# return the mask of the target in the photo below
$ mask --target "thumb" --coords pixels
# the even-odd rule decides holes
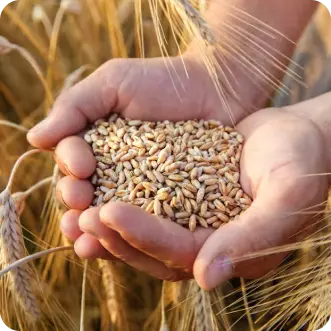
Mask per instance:
[[[48,149],[53,147],[62,139],[68,136],[77,134],[87,126],[88,122],[92,122],[109,114],[117,104],[118,100],[117,93],[127,72],[134,66],[135,62],[128,60],[124,61],[115,59],[108,62],[102,66],[89,76],[69,89],[64,91],[57,99],[48,117],[30,130],[27,137],[29,141],[33,146],[44,149]]]
[[[264,258],[248,259],[235,264],[235,260],[254,252],[277,245],[281,240],[277,234],[271,230],[269,224],[274,221],[274,216],[262,209],[261,209],[257,201],[238,219],[220,228],[210,236],[201,249],[195,261],[193,270],[195,279],[200,286],[207,290],[213,289],[220,284],[236,276],[247,278],[255,278],[265,274],[282,261],[285,255],[272,256],[262,257]]]
[[[196,281],[203,288],[209,290],[234,277],[255,278],[262,277],[280,264],[288,253],[270,254],[259,257],[250,258],[250,255],[267,249],[295,242],[314,230],[314,226],[305,226],[312,218],[307,215],[302,215],[298,211],[314,205],[317,201],[308,201],[303,202],[302,196],[294,196],[293,191],[296,182],[286,186],[281,182],[273,180],[257,197],[251,206],[236,220],[220,228],[209,237],[201,249],[195,261],[193,270]],[[315,191],[312,195],[318,196]],[[309,185],[309,180],[304,185]]]

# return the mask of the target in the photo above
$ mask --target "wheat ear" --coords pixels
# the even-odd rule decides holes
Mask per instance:
[[[22,230],[18,214],[17,214],[14,201],[10,194],[10,191],[7,189],[0,194],[0,220],[1,224],[0,233],[0,246],[1,248],[0,263],[2,267],[6,267],[25,257],[26,255],[26,251],[23,239]],[[9,275],[9,289],[15,299],[27,316],[34,321],[40,316],[40,311],[37,299],[32,290],[31,284],[33,283],[35,278],[33,275],[32,269],[27,265],[21,265],[14,269]]]
[[[16,209],[15,202],[11,194],[11,187],[16,173],[19,166],[24,159],[32,154],[39,152],[39,150],[31,150],[20,157],[16,162],[11,174],[6,188],[0,195],[0,263],[1,267],[7,267],[25,257],[27,252],[24,243],[21,222],[20,224],[19,214]],[[17,303],[22,309],[28,318],[32,321],[36,321],[40,314],[40,310],[38,305],[38,301],[32,290],[32,284],[34,283],[35,279],[32,269],[27,264],[17,266],[8,276],[9,284],[9,289]]]
[[[212,315],[212,308],[209,293],[200,288],[195,281],[192,281],[192,287],[193,301],[195,326],[195,330],[200,331],[210,331],[214,330],[214,325]]]
[[[110,262],[109,262],[105,260],[98,259],[98,266],[101,272],[102,276],[102,282],[106,295],[106,303],[108,312],[110,316],[111,322],[115,325],[118,318],[118,301],[116,297],[116,294],[113,274],[111,268]]]
[[[185,13],[200,33],[202,37],[206,42],[211,44],[215,42],[215,39],[213,34],[208,24],[202,16],[199,10],[195,9],[190,2],[190,0],[171,0],[175,2],[175,7],[178,3],[184,9]]]

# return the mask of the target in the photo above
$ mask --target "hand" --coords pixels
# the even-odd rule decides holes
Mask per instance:
[[[149,120],[186,120],[195,118],[216,119],[225,124],[237,123],[241,119],[247,115],[248,109],[244,109],[235,98],[228,98],[221,103],[214,84],[203,64],[193,58],[192,52],[182,58],[176,57],[167,60],[160,58],[142,60],[138,59],[115,59],[106,63],[85,79],[68,90],[63,92],[56,101],[50,115],[30,131],[28,135],[29,142],[34,146],[45,149],[51,148],[68,136],[75,135],[97,119],[109,116],[111,112],[121,113],[121,115],[132,119]],[[242,91],[236,91],[246,100],[241,103],[258,106],[266,101],[267,96],[258,99],[254,93],[254,100],[248,100],[247,79],[245,75],[241,80],[243,86]],[[231,113],[226,110],[231,108]],[[220,84],[226,86],[225,82]]]
[[[202,65],[190,55],[184,55],[185,67],[181,58],[171,58],[167,68],[163,58],[143,60],[136,59],[112,60],[101,67],[93,74],[64,93],[58,98],[49,116],[29,132],[28,139],[33,146],[44,149],[50,149],[56,146],[55,155],[56,160],[66,177],[60,180],[57,186],[57,193],[59,200],[71,210],[65,216],[62,224],[64,232],[74,240],[79,238],[76,243],[76,250],[79,255],[87,257],[99,256],[107,258],[112,258],[105,249],[101,249],[99,241],[88,233],[82,234],[76,222],[79,215],[91,204],[93,196],[93,188],[87,179],[95,171],[95,161],[88,145],[76,135],[87,127],[88,123],[102,117],[106,117],[112,112],[120,112],[124,117],[152,120],[182,120],[196,118],[217,119],[224,123],[232,124],[232,120],[237,121],[245,115],[245,110],[232,99],[227,99],[227,104],[232,111],[231,116],[225,110],[220,108],[220,100],[210,76]],[[186,253],[182,251],[185,262],[191,257],[190,266],[203,241],[211,231],[197,231],[187,244]],[[161,278],[180,278],[167,269],[160,272],[158,271],[162,263],[155,261],[156,267],[148,270]],[[253,104],[246,98],[248,91],[245,76],[239,86],[245,86],[245,90],[241,94],[246,101],[242,104]],[[170,231],[174,231],[185,240],[187,233],[181,228],[171,226]],[[124,218],[132,212],[129,206],[124,206],[123,215],[120,213],[122,206],[115,207]],[[125,250],[118,244],[116,255],[124,254]],[[264,101],[255,97],[256,93],[252,93],[255,103]],[[170,262],[174,252],[169,251],[168,258]],[[196,239],[199,243],[195,249],[192,245]],[[115,236],[116,232],[108,230],[109,235]],[[126,244],[116,235],[122,246]],[[81,218],[93,211],[88,210]],[[163,234],[162,230],[155,229],[159,234]],[[140,269],[146,267],[143,262]],[[149,227],[149,234],[154,230]],[[174,250],[177,244],[173,242]],[[144,218],[145,214],[139,216]],[[140,263],[139,259],[135,262]]]
[[[287,254],[269,254],[262,258],[249,259],[249,255],[269,248],[273,248],[299,241],[314,232],[323,219],[323,212],[327,196],[328,182],[326,173],[329,168],[327,142],[319,127],[306,114],[313,113],[317,105],[315,100],[293,106],[288,109],[268,109],[262,110],[248,117],[237,126],[237,130],[244,135],[246,139],[241,160],[241,166],[240,181],[244,191],[253,197],[253,203],[249,209],[245,211],[237,221],[227,224],[216,231],[208,238],[200,250],[193,267],[194,276],[198,283],[205,289],[210,289],[233,277],[255,278],[262,277],[281,263]],[[239,263],[234,261],[244,260]]]
[[[241,182],[246,192],[254,197],[254,204],[239,220],[226,225],[212,234],[212,230],[200,229],[192,233],[174,223],[163,222],[133,206],[120,204],[108,204],[101,209],[93,208],[83,212],[92,201],[93,189],[87,179],[95,169],[95,162],[88,146],[79,137],[71,137],[61,140],[56,149],[56,155],[62,171],[69,175],[61,180],[58,185],[58,197],[72,210],[66,213],[62,222],[62,228],[65,234],[76,242],[75,246],[77,254],[88,259],[99,257],[109,259],[116,257],[139,269],[163,279],[174,280],[184,279],[192,277],[192,272],[200,285],[208,289],[233,276],[254,277],[260,276],[277,265],[283,257],[273,256],[263,261],[259,260],[249,261],[249,268],[246,263],[230,264],[235,257],[262,249],[287,243],[296,239],[305,233],[301,231],[306,225],[311,231],[310,222],[315,220],[305,215],[298,215],[300,210],[322,202],[326,195],[327,182],[324,177],[306,177],[304,175],[325,172],[325,144],[321,133],[311,121],[285,110],[272,109],[261,111],[249,117],[238,125],[238,130],[244,134],[246,138],[241,167]],[[141,93],[139,86],[137,101],[131,101],[128,107],[122,107],[123,101],[109,103],[113,98],[105,99],[105,88],[101,94],[103,84],[98,84],[99,88],[93,88],[98,81],[107,81],[104,70],[98,73],[79,84],[57,101],[51,115],[43,125],[29,135],[29,141],[38,147],[49,148],[55,145],[60,139],[83,129],[87,121],[106,116],[114,104],[114,111],[122,111],[126,116],[153,119],[153,113],[140,112]],[[204,93],[192,93],[195,102],[188,100],[181,104],[183,118],[220,118],[216,106],[199,108],[205,110],[193,114],[188,111],[203,103],[195,101]],[[170,104],[160,108],[159,117],[173,120],[178,119],[178,103],[171,98]],[[150,102],[149,95],[146,99],[145,109],[152,111],[157,102]],[[159,68],[149,74],[161,77]],[[165,82],[161,78],[158,84],[149,85],[150,89]],[[121,96],[132,95],[122,88]],[[228,265],[228,269],[221,270],[219,265]],[[133,68],[129,82],[135,79]],[[216,259],[219,255],[228,257]],[[167,89],[157,89],[164,93]],[[135,85],[123,84],[127,87]],[[99,96],[103,96],[102,103]],[[230,261],[225,264],[221,261]]]
[[[191,278],[193,273],[198,283],[205,289],[211,289],[226,280],[235,276],[250,278],[260,277],[276,267],[286,255],[282,254],[236,263],[232,263],[236,258],[268,248],[295,242],[313,231],[319,220],[309,213],[303,213],[308,209],[317,213],[321,210],[327,195],[327,179],[323,176],[308,176],[313,174],[324,173],[327,166],[325,142],[321,133],[313,122],[285,109],[266,109],[253,114],[238,125],[238,129],[246,138],[241,161],[241,183],[245,191],[254,198],[253,204],[238,220],[228,224],[215,231],[202,229],[192,233],[174,223],[161,221],[134,206],[123,204],[109,203],[101,209],[93,208],[82,213],[77,211],[69,211],[65,216],[62,223],[64,231],[72,240],[76,240],[76,252],[83,257],[90,258],[100,257],[109,259],[116,257],[141,270],[163,279],[174,280]],[[79,193],[78,189],[71,192],[72,196]]]

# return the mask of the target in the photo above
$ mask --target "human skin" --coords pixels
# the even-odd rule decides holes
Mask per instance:
[[[120,259],[138,269],[163,279],[176,280],[194,277],[203,288],[209,289],[234,276],[252,278],[260,276],[271,270],[282,261],[285,255],[274,255],[266,258],[234,263],[237,256],[295,241],[314,229],[310,226],[314,220],[306,215],[298,215],[297,211],[325,201],[328,180],[322,176],[305,176],[310,174],[327,172],[329,164],[326,155],[326,138],[320,122],[318,127],[314,121],[302,112],[283,109],[268,109],[257,112],[245,118],[249,111],[229,97],[227,101],[238,124],[236,129],[244,135],[246,140],[241,161],[241,183],[245,191],[253,197],[255,203],[237,221],[227,224],[216,231],[200,229],[192,233],[176,224],[163,222],[129,204],[109,203],[101,209],[95,208],[86,209],[92,202],[93,188],[87,179],[95,170],[95,160],[87,144],[75,135],[96,119],[118,112],[127,117],[148,120],[177,120],[197,118],[218,119],[224,123],[232,124],[228,114],[220,109],[220,101],[210,78],[195,53],[194,43],[184,57],[190,78],[186,78],[181,58],[172,58],[173,65],[178,75],[175,84],[179,89],[180,101],[177,96],[167,70],[162,59],[151,59],[144,62],[137,59],[109,61],[90,76],[60,96],[48,118],[29,133],[28,138],[32,145],[46,149],[56,147],[55,157],[65,177],[58,182],[57,191],[59,199],[71,210],[66,213],[62,221],[62,231],[74,241],[77,254],[85,258]],[[246,9],[256,16],[269,20],[274,19],[275,11],[279,10],[279,24],[285,34],[296,40],[313,10],[311,2],[301,0],[300,7],[303,11],[294,28],[284,22],[283,10],[293,11],[294,7],[283,1],[277,2],[282,9],[269,0],[263,0],[264,6],[258,6],[259,0],[240,2]],[[252,87],[248,87],[246,76],[239,77],[238,92],[244,103],[261,107],[266,101],[266,97]],[[276,42],[281,51],[290,56],[291,47]],[[215,28],[212,15],[207,13],[208,20]],[[270,7],[265,6],[266,1],[270,2]],[[274,71],[275,77],[281,73]],[[179,80],[185,88],[180,88]]]
[[[73,210],[66,213],[62,221],[62,231],[74,241],[77,254],[84,258],[91,258],[120,259],[134,267],[161,279],[178,280],[194,277],[203,288],[210,289],[224,281],[235,276],[254,278],[266,274],[282,261],[285,255],[273,255],[258,259],[235,263],[236,258],[265,249],[291,243],[299,240],[315,230],[320,218],[304,212],[308,208],[318,213],[326,200],[328,183],[327,176],[313,175],[330,172],[331,123],[330,110],[331,93],[324,96],[292,107],[280,109],[272,108],[259,111],[251,115],[238,124],[237,128],[246,138],[241,159],[240,180],[244,190],[255,199],[252,206],[237,220],[225,225],[216,231],[200,229],[193,233],[174,223],[162,221],[138,208],[127,204],[109,203],[103,207],[86,209],[93,199],[93,188],[87,180],[80,180],[88,177],[94,170],[93,164],[94,160],[91,152],[84,153],[85,166],[81,167],[81,160],[79,155],[73,151],[88,147],[80,137],[69,137],[59,143],[56,153],[60,166],[65,173],[69,170],[73,174],[61,180],[58,185],[59,198]],[[66,168],[61,161],[66,161]],[[69,145],[72,150],[66,150]]]

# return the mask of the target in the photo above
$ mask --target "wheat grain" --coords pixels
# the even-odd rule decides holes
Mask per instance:
[[[251,204],[251,200],[242,190],[239,183],[239,162],[235,157],[241,153],[243,138],[231,128],[222,126],[218,121],[183,121],[174,123],[167,121],[154,123],[120,118],[113,115],[108,121],[103,119],[96,121],[94,125],[85,135],[85,141],[91,145],[97,162],[97,168],[91,181],[95,188],[95,198],[93,204],[98,206],[110,201],[118,201],[129,202],[142,208],[160,217],[168,218],[194,231],[197,225],[218,228],[221,224],[232,220]]]

